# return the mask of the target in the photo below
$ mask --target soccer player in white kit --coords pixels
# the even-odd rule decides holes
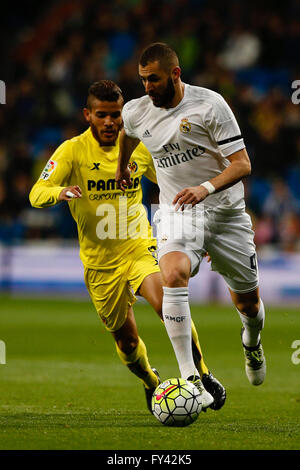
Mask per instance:
[[[165,43],[153,43],[142,52],[139,64],[139,73],[147,95],[129,102],[123,108],[124,128],[121,133],[119,163],[116,178],[122,190],[130,184],[130,173],[127,166],[131,153],[141,140],[147,148],[154,159],[160,193],[160,207],[153,220],[157,225],[158,251],[159,263],[164,285],[163,310],[164,322],[175,352],[182,377],[192,381],[203,391],[203,385],[194,366],[191,345],[191,317],[188,296],[189,278],[197,272],[202,259],[208,253],[211,259],[213,269],[222,275],[229,289],[230,295],[242,322],[241,338],[244,351],[246,374],[251,384],[258,385],[265,381],[266,363],[260,337],[265,315],[264,306],[259,294],[256,254],[250,216],[245,212],[244,189],[241,179],[251,173],[251,165],[239,127],[232,111],[221,95],[211,90],[183,83],[177,54]]]

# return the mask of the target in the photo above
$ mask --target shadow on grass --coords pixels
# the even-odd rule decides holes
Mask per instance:
[[[55,428],[53,427],[63,428],[67,427],[78,428],[114,428],[112,427],[120,428],[122,427],[126,428],[134,426],[149,428],[153,428],[157,426],[161,426],[159,422],[147,412],[134,413],[131,411],[125,412],[121,412],[114,410],[104,410],[106,411],[88,412],[77,412],[70,411],[63,413],[38,413],[26,412],[10,414],[0,414],[0,425],[2,429],[21,428],[26,429],[42,427]]]
[[[41,413],[23,412],[11,414],[0,414],[0,425],[2,430],[15,428],[19,430],[46,428],[71,428],[75,429],[86,428],[149,428],[165,428],[157,420],[146,411],[139,411],[135,410],[121,411],[113,409],[93,411],[73,411],[46,413]],[[300,426],[298,420],[293,420],[283,423],[275,419],[268,423],[255,421],[248,419],[242,420],[238,423],[224,417],[221,421],[213,419],[214,415],[205,418],[205,432],[222,432],[233,434],[244,432],[249,433],[269,433],[274,434],[285,433],[288,438],[296,435],[300,435]],[[194,430],[197,426],[198,431],[203,431],[204,418],[201,416],[192,427]],[[185,428],[176,428],[178,432]]]

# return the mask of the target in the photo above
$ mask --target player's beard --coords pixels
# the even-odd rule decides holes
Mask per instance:
[[[107,140],[103,140],[101,137],[101,133],[100,132],[95,125],[91,122],[90,121],[90,125],[92,133],[94,137],[98,142],[100,145],[101,146],[114,146],[118,137],[118,134],[120,129],[119,128],[117,133],[116,131],[111,138],[112,139]]]
[[[163,107],[168,108],[172,101],[175,95],[175,88],[172,80],[169,76],[166,87],[163,93],[159,95],[152,95],[153,97],[152,101],[153,101],[154,106],[159,107]]]

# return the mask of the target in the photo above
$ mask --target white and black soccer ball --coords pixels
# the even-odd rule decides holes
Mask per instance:
[[[155,417],[164,425],[169,426],[184,427],[194,422],[198,417],[202,409],[202,400],[200,392],[194,384],[182,378],[171,378],[160,384],[154,391],[152,399],[152,410]]]

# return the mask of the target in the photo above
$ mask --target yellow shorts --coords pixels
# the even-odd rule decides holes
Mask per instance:
[[[149,252],[134,260],[126,261],[116,268],[112,269],[97,269],[85,268],[84,278],[89,293],[97,311],[107,330],[114,332],[121,328],[127,317],[128,309],[136,300],[135,294],[145,278],[152,273],[160,272],[157,260],[149,247]]]

